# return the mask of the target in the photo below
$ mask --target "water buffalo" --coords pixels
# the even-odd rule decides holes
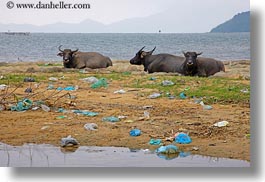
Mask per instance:
[[[218,72],[222,71],[225,72],[225,68],[223,62],[211,58],[207,58],[201,57],[197,58],[197,56],[201,55],[203,53],[189,52],[183,52],[184,56],[185,56],[185,60],[182,66],[182,74],[188,76],[196,76],[207,77],[213,75]]]
[[[62,45],[60,45],[58,49],[59,49],[60,53],[59,51],[58,56],[64,57],[63,58],[63,63],[65,68],[75,68],[79,69],[88,68],[94,69],[101,68],[106,68],[110,66],[112,66],[112,62],[110,58],[102,55],[102,54],[95,52],[78,52],[78,49],[74,50],[68,49],[61,50]]]
[[[139,65],[143,65],[144,67],[144,71],[147,71],[148,73],[161,72],[167,72],[167,73],[171,72],[176,73],[174,72],[182,73],[181,66],[183,64],[184,60],[184,58],[182,57],[164,53],[161,54],[153,55],[152,54],[156,48],[156,47],[152,50],[148,52],[143,51],[144,47],[138,51],[135,56],[135,57],[130,60],[130,64]]]

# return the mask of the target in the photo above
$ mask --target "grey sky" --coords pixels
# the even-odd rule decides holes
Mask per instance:
[[[144,17],[169,10],[170,10],[176,13],[172,15],[179,18],[185,15],[186,19],[192,19],[195,12],[201,14],[202,18],[209,17],[211,21],[221,22],[240,12],[250,10],[250,5],[249,0],[86,0],[64,0],[65,3],[88,3],[91,5],[91,9],[67,10],[40,10],[18,9],[8,9],[5,4],[10,0],[1,0],[0,5],[0,17],[1,15],[0,23],[32,24],[37,25],[42,25],[60,22],[73,23],[78,23],[84,20],[89,19],[103,23],[108,24],[122,20],[137,17]],[[14,3],[36,3],[40,0],[13,0]],[[51,0],[41,0],[42,3],[49,3]],[[55,4],[62,0],[52,0]]]

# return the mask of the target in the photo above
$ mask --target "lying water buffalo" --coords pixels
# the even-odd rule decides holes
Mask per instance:
[[[99,53],[95,52],[78,52],[78,49],[72,51],[71,49],[65,49],[63,50],[61,49],[62,45],[60,45],[58,49],[59,49],[60,53],[59,51],[58,56],[64,57],[63,58],[63,63],[65,68],[75,68],[79,69],[88,68],[94,69],[101,68],[105,68],[111,66],[112,66],[112,62],[109,57],[104,56]]]
[[[213,75],[218,72],[222,71],[225,72],[225,68],[223,62],[210,58],[206,58],[202,57],[198,58],[196,57],[200,55],[203,53],[189,52],[183,52],[184,56],[185,56],[185,60],[182,66],[182,74],[188,76],[198,76],[207,77]]]
[[[144,67],[144,71],[147,71],[148,73],[161,72],[171,72],[176,73],[174,72],[182,73],[182,70],[180,69],[184,61],[184,58],[182,57],[164,53],[155,55],[152,55],[152,54],[156,48],[156,47],[152,50],[148,52],[143,51],[144,47],[138,51],[135,56],[135,57],[130,60],[130,64],[139,65],[143,65]]]

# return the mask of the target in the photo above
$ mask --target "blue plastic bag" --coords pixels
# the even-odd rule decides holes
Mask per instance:
[[[113,122],[118,122],[119,120],[120,119],[114,116],[109,116],[111,117],[106,117],[102,118],[102,121],[106,122],[104,121]]]
[[[160,145],[160,144],[162,140],[160,139],[150,139],[149,144],[152,145]]]
[[[187,97],[185,93],[183,92],[181,92],[179,96],[181,99],[186,99]]]
[[[173,154],[178,153],[178,147],[174,145],[169,145],[165,146],[162,146],[157,149],[156,150],[157,153],[169,154]]]
[[[186,134],[184,133],[179,133],[175,138],[175,142],[181,144],[188,144],[192,142],[191,138]]]
[[[140,136],[141,135],[141,131],[138,129],[134,129],[130,131],[130,136]]]

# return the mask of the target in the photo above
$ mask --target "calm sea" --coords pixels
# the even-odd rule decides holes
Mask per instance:
[[[48,61],[58,61],[63,60],[57,56],[59,45],[63,45],[63,48],[67,48],[74,49],[79,48],[80,51],[95,52],[99,52],[115,60],[128,60],[132,58],[139,49],[145,46],[147,51],[152,49],[156,46],[156,50],[153,54],[164,53],[168,53],[178,55],[182,55],[182,51],[192,51],[203,52],[203,56],[210,57],[222,60],[233,60],[250,59],[250,33],[207,33],[185,34],[119,34],[121,33],[113,34],[81,34],[77,33],[73,34],[55,33],[32,33],[29,35],[14,35],[0,34],[0,61],[10,62],[15,61],[37,61],[41,60]]]

